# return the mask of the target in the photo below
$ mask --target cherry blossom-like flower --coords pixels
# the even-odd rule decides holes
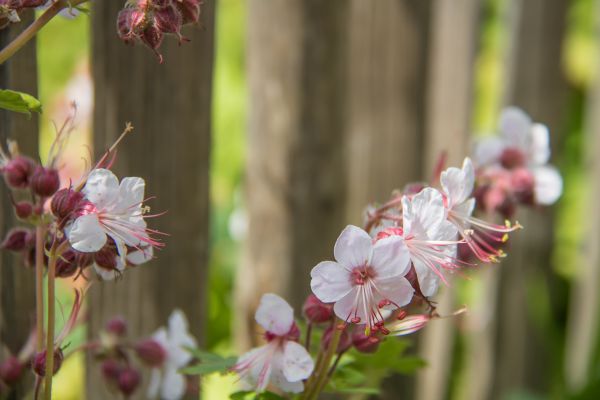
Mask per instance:
[[[101,250],[110,238],[116,246],[118,254],[124,260],[127,253],[126,246],[139,249],[149,246],[160,246],[161,244],[151,237],[147,228],[145,218],[145,210],[143,206],[145,183],[142,178],[134,177],[126,177],[119,183],[118,178],[110,171],[99,167],[91,172],[82,191],[85,197],[84,201],[76,212],[76,217],[65,229],[69,242],[74,249],[81,252],[96,252]]]
[[[475,205],[475,200],[472,195],[475,177],[473,165],[470,159],[466,158],[461,169],[452,166],[441,173],[440,181],[445,197],[445,205],[448,211],[448,219],[455,227],[478,259],[484,262],[497,262],[499,257],[504,257],[504,252],[497,247],[508,239],[508,233],[520,228],[519,224],[513,226],[507,221],[505,225],[492,224],[472,216]]]
[[[337,240],[334,249],[335,261],[324,261],[315,266],[311,272],[311,290],[324,303],[335,303],[334,311],[340,319],[357,324],[366,324],[366,334],[383,327],[385,318],[381,311],[382,308],[399,308],[411,302],[414,290],[404,275],[410,270],[410,257],[408,249],[402,237],[392,236],[379,240],[374,244],[368,233],[357,227],[351,225],[345,228]]]
[[[561,175],[555,167],[547,165],[551,154],[548,128],[544,124],[534,123],[524,111],[516,107],[508,107],[501,113],[499,125],[500,136],[486,138],[477,143],[474,154],[477,165],[482,168],[498,165],[510,170],[521,168],[527,168],[533,176],[533,189],[535,202],[542,205],[551,205],[561,196],[563,184]]]
[[[191,362],[192,356],[184,347],[196,347],[196,341],[192,335],[188,332],[188,324],[183,312],[179,310],[174,310],[169,318],[168,327],[162,327],[153,335],[153,339],[162,346],[166,353],[166,357],[161,368],[155,368],[152,372],[148,393],[148,398],[159,398],[165,400],[178,400],[184,396],[186,389],[186,380],[184,376],[177,371]]]
[[[238,373],[243,380],[253,386],[258,391],[264,391],[270,383],[285,392],[298,393],[304,390],[303,380],[308,378],[314,369],[314,362],[305,348],[297,342],[299,337],[299,331],[294,321],[293,309],[285,300],[274,294],[264,294],[255,315],[256,322],[265,329],[265,338],[267,344],[253,349],[241,356],[232,370]]]

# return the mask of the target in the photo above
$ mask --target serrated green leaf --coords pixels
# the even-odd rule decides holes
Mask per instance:
[[[16,112],[28,114],[29,116],[33,112],[42,113],[42,106],[39,100],[28,94],[10,90],[5,90],[0,90],[0,108]]]

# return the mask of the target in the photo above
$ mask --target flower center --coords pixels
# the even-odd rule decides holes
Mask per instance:
[[[374,269],[371,266],[365,265],[360,267],[356,267],[352,270],[351,277],[353,285],[363,285],[371,279],[375,278],[376,274]]]

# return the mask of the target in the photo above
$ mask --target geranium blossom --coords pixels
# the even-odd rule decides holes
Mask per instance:
[[[508,239],[508,233],[520,228],[520,225],[511,226],[508,222],[504,225],[493,224],[479,219],[472,216],[475,205],[475,200],[472,195],[475,177],[473,165],[470,159],[466,158],[463,163],[462,169],[451,167],[442,172],[440,180],[445,197],[445,205],[448,211],[448,219],[457,228],[459,233],[466,242],[477,258],[484,262],[497,262],[499,257],[504,257],[504,252],[497,247]]]
[[[340,319],[357,324],[365,324],[367,334],[382,327],[385,319],[380,309],[384,307],[399,308],[409,303],[412,298],[414,291],[409,282],[404,276],[410,268],[410,259],[409,252],[402,237],[393,236],[379,240],[374,244],[368,233],[358,227],[350,225],[346,227],[337,240],[334,249],[335,261],[324,261],[315,266],[311,272],[311,289],[320,300],[326,303],[335,302],[334,311]]]
[[[520,168],[526,168],[533,176],[533,189],[535,202],[544,205],[552,204],[561,196],[563,183],[561,176],[555,167],[547,165],[551,154],[548,128],[544,124],[534,123],[526,113],[517,107],[508,107],[501,113],[499,125],[500,136],[481,139],[475,149],[475,160],[479,168],[501,166],[508,170],[516,170]]]
[[[306,349],[298,343],[299,331],[294,321],[293,310],[285,300],[274,294],[264,294],[255,315],[256,322],[265,329],[266,345],[253,349],[241,356],[233,369],[243,379],[259,391],[264,391],[270,383],[285,392],[300,393],[304,388],[303,380],[308,378],[313,371],[314,363]]]
[[[133,177],[124,178],[119,184],[118,179],[110,170],[99,168],[91,172],[82,191],[85,197],[84,203],[77,211],[75,220],[66,227],[66,233],[72,247],[76,250],[82,252],[98,252],[107,242],[109,237],[114,241],[119,255],[124,259],[126,255],[126,246],[137,248],[161,245],[151,237],[147,231],[143,205],[145,184],[143,178]]]
[[[162,367],[153,369],[148,394],[148,398],[159,398],[165,400],[178,400],[184,396],[186,389],[186,380],[184,376],[178,373],[179,369],[187,365],[191,361],[192,356],[184,347],[196,347],[196,342],[194,338],[188,331],[188,324],[184,314],[179,310],[174,310],[169,319],[168,324],[168,328],[161,328],[153,335],[153,339],[161,345],[165,351],[166,357]]]

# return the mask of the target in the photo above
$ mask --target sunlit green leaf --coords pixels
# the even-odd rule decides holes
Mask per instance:
[[[40,113],[42,110],[41,102],[29,94],[10,90],[0,90],[0,108],[16,112],[23,113],[30,115],[32,111]]]
[[[205,375],[218,372],[225,372],[235,365],[238,357],[223,357],[219,355],[201,350],[202,349],[188,348],[186,349],[197,359],[197,363],[188,367],[181,369],[180,372],[187,375]]]
[[[252,391],[240,391],[234,393],[230,395],[230,400],[285,400],[285,398],[278,395],[272,392],[266,391],[267,392],[256,393]]]

